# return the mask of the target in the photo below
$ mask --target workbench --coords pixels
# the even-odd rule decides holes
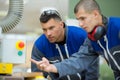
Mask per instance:
[[[11,75],[0,75],[0,80],[48,80],[44,78],[42,73],[38,72],[33,72],[31,73],[15,73]]]

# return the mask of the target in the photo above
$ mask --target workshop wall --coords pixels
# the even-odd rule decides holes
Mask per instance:
[[[119,10],[120,4],[120,0],[96,0],[99,4],[101,8],[102,13],[106,16],[119,16],[120,18],[120,8]],[[70,0],[69,3],[69,18],[75,18],[74,13],[74,7],[79,0]]]

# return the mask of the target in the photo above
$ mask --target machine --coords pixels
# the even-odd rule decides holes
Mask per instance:
[[[6,35],[2,34],[14,28],[19,22],[22,16],[23,8],[23,0],[9,0],[9,8],[8,13],[6,17],[4,19],[0,20],[0,74],[5,74],[10,75],[12,74],[13,64],[25,63],[25,59],[26,47],[26,39],[24,37],[16,36],[12,36],[8,34],[9,35]]]

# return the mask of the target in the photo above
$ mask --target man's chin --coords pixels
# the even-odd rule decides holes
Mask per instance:
[[[55,41],[51,40],[48,41],[51,43],[55,43]]]
[[[93,31],[88,30],[84,30],[88,33],[91,33]]]

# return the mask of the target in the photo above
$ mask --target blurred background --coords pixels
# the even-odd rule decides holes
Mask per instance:
[[[75,4],[80,0],[34,0],[36,1],[32,0],[23,0],[24,2],[24,9],[22,19],[20,22],[15,28],[8,32],[9,33],[15,33],[19,34],[18,33],[22,34],[31,33],[39,33],[37,34],[41,33],[41,31],[39,21],[40,12],[42,8],[47,7],[53,7],[57,9],[60,13],[64,21],[68,20],[69,19],[75,19],[74,13],[73,11]],[[97,0],[97,1],[100,5],[102,12],[105,16],[120,16],[120,8],[119,10],[120,4],[120,0]],[[9,7],[9,0],[0,0],[0,19],[3,19],[7,14]]]
[[[42,33],[41,26],[39,22],[39,18],[41,11],[41,9],[47,7],[45,8],[51,7],[56,8],[58,10],[62,17],[65,22],[69,25],[78,25],[76,20],[75,19],[74,13],[73,11],[74,7],[79,0],[23,0],[24,2],[24,4],[22,18],[18,24],[11,30],[5,33],[1,33],[4,34],[8,34],[12,36],[20,35],[24,35],[25,36],[27,40],[27,45],[26,43],[27,48],[26,64],[23,64],[22,67],[30,68],[30,63],[29,58],[30,60],[31,51],[33,44],[37,37],[41,35]],[[120,8],[119,10],[120,4],[120,0],[96,0],[99,4],[101,8],[103,14],[108,17],[111,16],[119,16],[120,18]],[[114,80],[112,72],[108,66],[107,65],[103,58],[101,58],[100,65],[100,80]],[[7,16],[9,8],[9,0],[0,0],[0,20],[4,19]],[[21,65],[18,66],[21,67]]]

